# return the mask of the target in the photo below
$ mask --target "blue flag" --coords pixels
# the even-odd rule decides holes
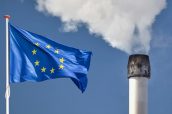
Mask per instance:
[[[77,86],[82,92],[84,92],[86,88],[87,84],[87,79],[86,75],[87,75],[90,63],[91,56],[91,52],[86,51],[73,48],[62,45],[44,37],[39,35],[22,29],[11,25],[10,23],[9,25],[10,47],[10,83],[18,83],[26,81],[31,81],[38,82],[51,79],[62,78],[70,78]]]

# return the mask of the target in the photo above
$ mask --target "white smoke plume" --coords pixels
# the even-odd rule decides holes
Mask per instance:
[[[77,31],[79,24],[84,23],[88,28],[89,32],[100,36],[106,41],[113,47],[117,48],[126,52],[130,54],[133,53],[148,53],[150,48],[151,32],[151,26],[155,20],[155,17],[165,8],[166,4],[166,0],[37,0],[37,9],[42,12],[48,13],[54,16],[60,17],[64,25],[64,30],[68,32],[71,31]]]

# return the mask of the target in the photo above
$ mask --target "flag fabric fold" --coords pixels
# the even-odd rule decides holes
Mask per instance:
[[[82,92],[84,92],[87,86],[87,74],[89,69],[91,57],[92,52],[77,49],[70,47],[65,46],[61,44],[55,42],[45,37],[25,30],[14,26],[10,24],[9,25],[10,47],[10,83],[18,83],[26,81],[31,81],[38,82],[51,79],[62,78],[70,78]]]

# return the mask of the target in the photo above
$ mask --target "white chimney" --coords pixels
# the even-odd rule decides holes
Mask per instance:
[[[148,80],[150,77],[150,66],[149,57],[148,55],[136,54],[134,55],[130,55],[128,63],[128,70],[129,88],[129,114],[147,114],[148,110]]]

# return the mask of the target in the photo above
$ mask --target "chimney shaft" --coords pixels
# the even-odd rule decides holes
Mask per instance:
[[[149,57],[146,55],[136,54],[134,55],[130,55],[128,63],[128,70],[129,88],[129,114],[147,114],[148,96],[148,80],[150,77],[150,66]]]

